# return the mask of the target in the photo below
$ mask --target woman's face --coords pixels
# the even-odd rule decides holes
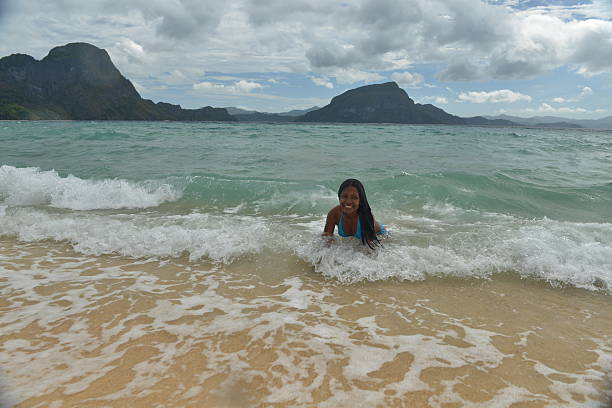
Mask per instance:
[[[339,198],[341,211],[346,214],[351,214],[356,213],[359,207],[360,202],[358,190],[353,186],[348,186],[342,190]]]

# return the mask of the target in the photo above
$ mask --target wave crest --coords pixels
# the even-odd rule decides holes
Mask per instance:
[[[23,208],[3,209],[0,205],[0,235],[16,236],[20,240],[28,242],[45,240],[66,241],[72,244],[74,250],[82,253],[96,255],[115,253],[136,258],[147,257],[176,257],[187,253],[191,262],[203,258],[228,263],[245,254],[259,252],[267,241],[268,226],[262,221],[252,217],[229,217],[204,214],[173,215],[158,217],[151,217],[147,215],[123,215],[103,216],[88,214],[76,215],[50,214],[40,211]]]
[[[494,226],[484,230],[451,234],[447,239],[424,246],[413,245],[404,234],[393,234],[392,238],[383,241],[384,248],[373,251],[368,250],[357,240],[336,239],[331,245],[327,245],[320,239],[294,244],[294,251],[300,258],[313,265],[316,272],[340,282],[350,284],[365,281],[376,281],[392,278],[400,280],[417,281],[425,279],[429,276],[461,278],[491,278],[497,274],[511,272],[523,278],[547,281],[554,286],[570,285],[579,288],[612,293],[612,224],[578,223],[560,222],[544,219],[525,222],[521,225],[509,223]]]
[[[177,201],[183,194],[173,186],[168,184],[156,181],[148,181],[140,183],[135,183],[120,179],[86,180],[70,175],[62,178],[55,170],[45,171],[32,167],[20,168],[4,165],[0,169],[0,199],[7,206],[40,205],[48,205],[52,207],[76,210],[112,209],[131,208],[143,208],[154,207],[166,202]]]

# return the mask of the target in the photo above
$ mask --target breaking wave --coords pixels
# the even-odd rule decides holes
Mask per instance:
[[[154,207],[166,202],[177,201],[183,194],[170,184],[157,181],[149,181],[137,183],[120,179],[86,180],[70,175],[62,178],[55,170],[44,171],[38,168],[20,168],[4,165],[0,167],[0,198],[7,206],[41,205],[74,210],[114,209],[131,208],[143,208]]]

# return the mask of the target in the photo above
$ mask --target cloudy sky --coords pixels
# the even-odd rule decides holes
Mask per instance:
[[[185,108],[234,106],[268,112],[276,112],[326,105],[333,96],[362,85],[395,81],[417,102],[433,104],[460,116],[508,114],[520,116],[550,115],[577,118],[596,118],[612,115],[612,0],[342,0],[121,0],[0,0],[0,56],[23,52],[41,60],[52,47],[72,42],[87,42],[107,50],[118,69],[133,83],[144,98],[180,104]]]

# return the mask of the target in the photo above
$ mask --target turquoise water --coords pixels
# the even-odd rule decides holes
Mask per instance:
[[[26,241],[58,240],[68,242],[78,251],[88,254],[118,253],[133,257],[183,256],[225,263],[271,251],[281,257],[297,257],[312,264],[316,271],[343,282],[395,278],[415,281],[431,276],[489,277],[508,272],[532,279],[608,292],[612,285],[612,133],[583,130],[435,126],[137,122],[1,122],[0,133],[0,235]],[[349,176],[363,181],[375,217],[391,230],[382,248],[373,254],[344,239],[331,249],[321,244],[320,236],[327,211],[337,203],[336,188]]]

